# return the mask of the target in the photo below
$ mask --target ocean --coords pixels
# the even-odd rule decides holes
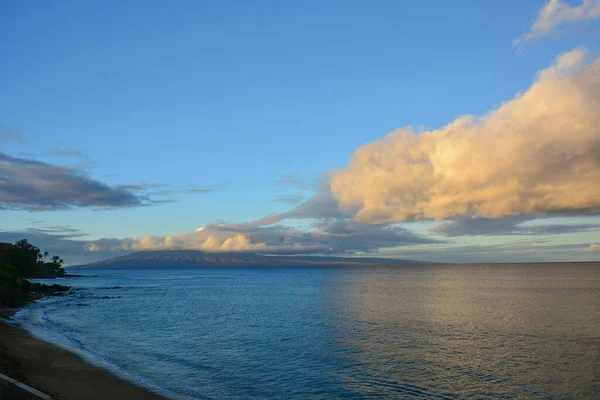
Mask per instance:
[[[365,398],[474,399],[530,399],[600,398],[600,263],[551,263],[547,264],[378,266],[374,267],[268,267],[174,269],[71,269],[67,272],[90,275],[49,281],[73,286],[74,294],[44,299],[19,312],[12,320],[38,336],[77,352],[90,361],[166,396],[200,399],[361,399]]]

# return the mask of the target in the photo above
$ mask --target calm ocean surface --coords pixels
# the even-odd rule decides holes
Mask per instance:
[[[363,268],[278,268],[140,269],[68,270],[95,276],[52,281],[77,288],[74,295],[45,299],[18,313],[14,320],[39,336],[78,351],[92,361],[164,393],[202,399],[302,398],[423,398],[427,399],[600,398],[600,264],[558,264],[410,266]]]

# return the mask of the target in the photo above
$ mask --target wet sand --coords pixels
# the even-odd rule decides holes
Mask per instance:
[[[10,326],[0,320],[0,372],[58,399],[66,400],[109,399],[155,400],[164,398],[145,389],[137,386],[114,375],[108,371],[90,364],[75,354],[32,336],[25,330],[21,328]]]

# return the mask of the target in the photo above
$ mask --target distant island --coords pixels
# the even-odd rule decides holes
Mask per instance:
[[[336,265],[343,266],[376,265],[419,264],[430,264],[426,262],[414,260],[399,259],[350,257],[310,256],[263,255],[254,253],[232,252],[215,253],[192,250],[167,250],[163,251],[142,251],[89,264],[77,266],[78,267],[123,268],[156,268],[217,267],[272,266],[317,266]]]

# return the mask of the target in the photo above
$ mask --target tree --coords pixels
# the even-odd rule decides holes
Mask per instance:
[[[64,270],[62,267],[64,260],[58,256],[53,256],[52,258],[52,262],[50,263],[46,263],[47,268],[47,273],[56,276],[63,276],[64,274]]]
[[[37,247],[33,246],[24,239],[14,244],[4,243],[0,243],[0,259],[16,268],[18,276],[28,277],[29,276],[33,276],[35,273],[38,260],[39,249]]]
[[[15,267],[17,276],[27,278],[27,277],[50,278],[64,275],[64,270],[62,267],[64,260],[58,256],[53,256],[50,263],[45,261],[49,256],[48,251],[41,252],[39,248],[29,243],[26,239],[21,239],[14,244],[4,243],[0,243],[0,262],[5,262]]]
[[[64,275],[64,270],[62,267],[63,259],[58,256],[54,256],[51,262],[44,262],[46,257],[49,257],[48,252],[41,253],[39,248],[30,244],[25,238],[13,244],[7,243],[0,243],[0,306],[9,305],[22,304],[32,299],[31,293],[39,293],[42,288],[44,292],[66,291],[67,287],[56,285],[49,286],[31,283],[26,279],[32,277],[47,278],[51,278]]]
[[[40,250],[38,247],[34,246],[31,244],[25,239],[21,239],[15,243],[15,246],[19,248],[36,254],[36,260],[37,258],[37,254],[41,253],[40,252]]]
[[[15,242],[14,246],[26,250],[32,248],[30,247],[34,247],[25,239],[18,240],[20,241]]]

